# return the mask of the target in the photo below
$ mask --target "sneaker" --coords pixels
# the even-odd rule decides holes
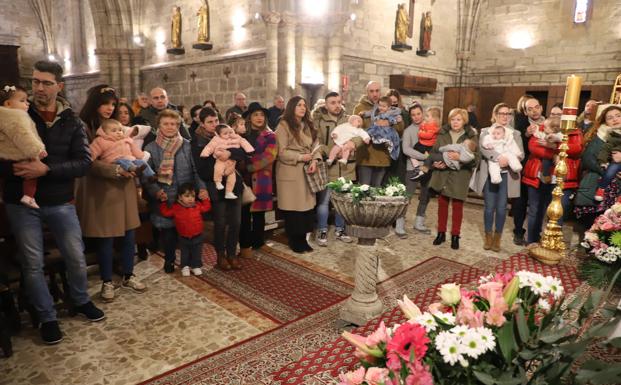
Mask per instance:
[[[142,282],[137,279],[135,275],[131,275],[128,279],[123,279],[122,283],[122,287],[131,289],[137,292],[144,292],[146,289],[146,285]]]
[[[521,233],[519,234],[514,233],[513,239],[513,243],[518,246],[524,246],[526,243],[524,238],[524,234]]]
[[[395,235],[399,238],[402,239],[406,239],[408,238],[408,234],[404,232],[399,232],[395,231]]]
[[[596,191],[594,198],[594,200],[600,202],[604,200],[604,191],[606,191],[602,188],[598,188]]]
[[[115,289],[114,284],[111,281],[107,282],[102,282],[100,294],[101,299],[106,302],[110,302],[114,300],[115,294]]]
[[[412,181],[416,181],[423,177],[426,174],[423,171],[419,170],[417,174],[416,174],[409,179]]]
[[[189,277],[190,275],[190,270],[189,266],[184,266],[181,270],[181,275],[184,277]]]
[[[343,165],[347,165],[348,159],[341,158],[338,162]]]
[[[334,160],[332,159],[327,159],[325,163],[326,163],[327,166],[331,166],[333,164]]]
[[[34,198],[29,196],[24,195],[20,200],[21,203],[28,207],[35,209],[40,209],[40,208],[37,204]]]
[[[327,231],[323,230],[319,232],[319,233],[317,236],[316,241],[319,246],[323,246],[323,247],[327,246],[328,242],[328,238]]]
[[[203,273],[201,268],[199,267],[195,268],[192,268],[191,270],[192,274],[196,275],[194,276],[199,276]]]
[[[91,300],[85,304],[76,307],[75,310],[77,313],[81,314],[86,317],[89,321],[93,322],[97,322],[105,319],[105,315],[104,312],[95,306]]]
[[[225,199],[229,199],[233,200],[239,198],[232,192],[226,192],[225,195]]]
[[[220,182],[216,182],[215,185],[217,190],[223,190],[225,188],[224,185]]]
[[[50,345],[56,344],[62,341],[63,337],[62,333],[59,327],[58,321],[50,321],[40,324],[40,330],[41,338],[45,344]]]
[[[341,241],[345,243],[349,243],[353,242],[353,239],[347,235],[343,229],[337,229],[335,232],[336,239]]]

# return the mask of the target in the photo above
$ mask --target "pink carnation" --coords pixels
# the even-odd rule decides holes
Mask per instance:
[[[364,367],[357,368],[357,370],[339,374],[339,379],[341,382],[337,385],[360,385],[364,382],[365,371]]]
[[[483,284],[479,286],[479,292],[480,296],[484,298],[491,303],[497,297],[502,295],[503,284],[502,283],[491,281],[493,282],[488,282]]]
[[[385,368],[372,367],[367,370],[365,377],[365,381],[370,385],[380,385],[386,383],[387,380],[389,380],[389,369]]]
[[[424,365],[419,362],[415,362],[408,364],[409,374],[405,380],[405,385],[433,385],[433,379],[428,366]]]
[[[375,348],[380,342],[387,342],[388,337],[387,334],[386,328],[384,322],[382,321],[379,326],[373,333],[366,337],[366,345],[371,348]]]

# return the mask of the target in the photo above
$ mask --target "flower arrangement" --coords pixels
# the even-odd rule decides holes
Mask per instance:
[[[592,226],[584,235],[584,240],[581,245],[588,250],[592,257],[584,261],[581,266],[581,276],[592,285],[598,287],[602,287],[611,282],[613,276],[621,267],[621,203],[616,203],[601,215],[597,217]]]
[[[459,384],[510,385],[526,384],[561,383],[561,378],[568,375],[571,366],[596,336],[609,332],[610,324],[592,325],[586,321],[596,306],[597,297],[590,297],[578,312],[578,319],[574,322],[567,322],[569,312],[577,310],[579,301],[564,304],[564,290],[559,279],[526,271],[516,273],[491,275],[481,278],[476,288],[468,289],[456,284],[444,284],[439,291],[441,302],[431,304],[424,313],[405,296],[397,302],[409,321],[388,328],[382,321],[376,331],[366,337],[344,332],[342,336],[356,347],[355,355],[361,360],[361,367],[353,371],[339,374],[340,385],[410,385]],[[621,368],[601,367],[600,363],[589,362],[583,366],[592,371],[587,374],[580,372],[573,379],[580,383],[613,383],[621,373]],[[611,341],[621,345],[621,337]],[[592,373],[596,366],[600,371]]]
[[[399,197],[397,196],[407,197],[406,187],[395,177],[391,177],[386,185],[382,187],[372,187],[366,184],[359,185],[344,177],[340,177],[336,180],[328,183],[327,187],[336,193],[345,194],[351,194],[352,198],[355,203],[358,203],[363,200],[374,200],[378,197]]]

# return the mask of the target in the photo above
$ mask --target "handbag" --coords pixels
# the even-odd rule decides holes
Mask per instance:
[[[318,160],[316,164],[316,171],[310,175],[307,171],[310,166],[310,163],[305,163],[303,167],[305,176],[310,189],[313,193],[317,193],[325,190],[328,182],[327,173],[325,162]]]
[[[243,183],[244,189],[243,187],[242,198],[242,205],[245,205],[253,203],[256,199],[256,195],[253,193],[252,188],[245,183]]]

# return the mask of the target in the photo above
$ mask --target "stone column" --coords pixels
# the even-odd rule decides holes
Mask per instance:
[[[129,99],[133,98],[139,86],[139,69],[142,62],[142,49],[131,49],[122,48],[118,49],[96,49],[95,52],[99,59],[100,65],[100,72],[102,81],[117,89],[118,94]]]
[[[327,38],[328,56],[328,78],[326,83],[330,91],[335,91],[340,93],[340,82],[342,62],[343,38],[343,34],[344,22],[349,18],[340,16],[336,16],[330,19],[332,25],[331,28],[332,34]]]
[[[266,64],[267,68],[266,79],[266,83],[267,99],[273,98],[278,92],[279,85],[278,72],[278,26],[281,20],[281,15],[277,12],[270,12],[262,14],[262,17],[266,24]]]
[[[284,72],[285,76],[283,84],[286,91],[286,98],[290,98],[294,94],[296,85],[298,81],[296,77],[296,33],[297,21],[294,15],[290,13],[282,13],[282,24],[284,41],[281,59],[284,61]]]

